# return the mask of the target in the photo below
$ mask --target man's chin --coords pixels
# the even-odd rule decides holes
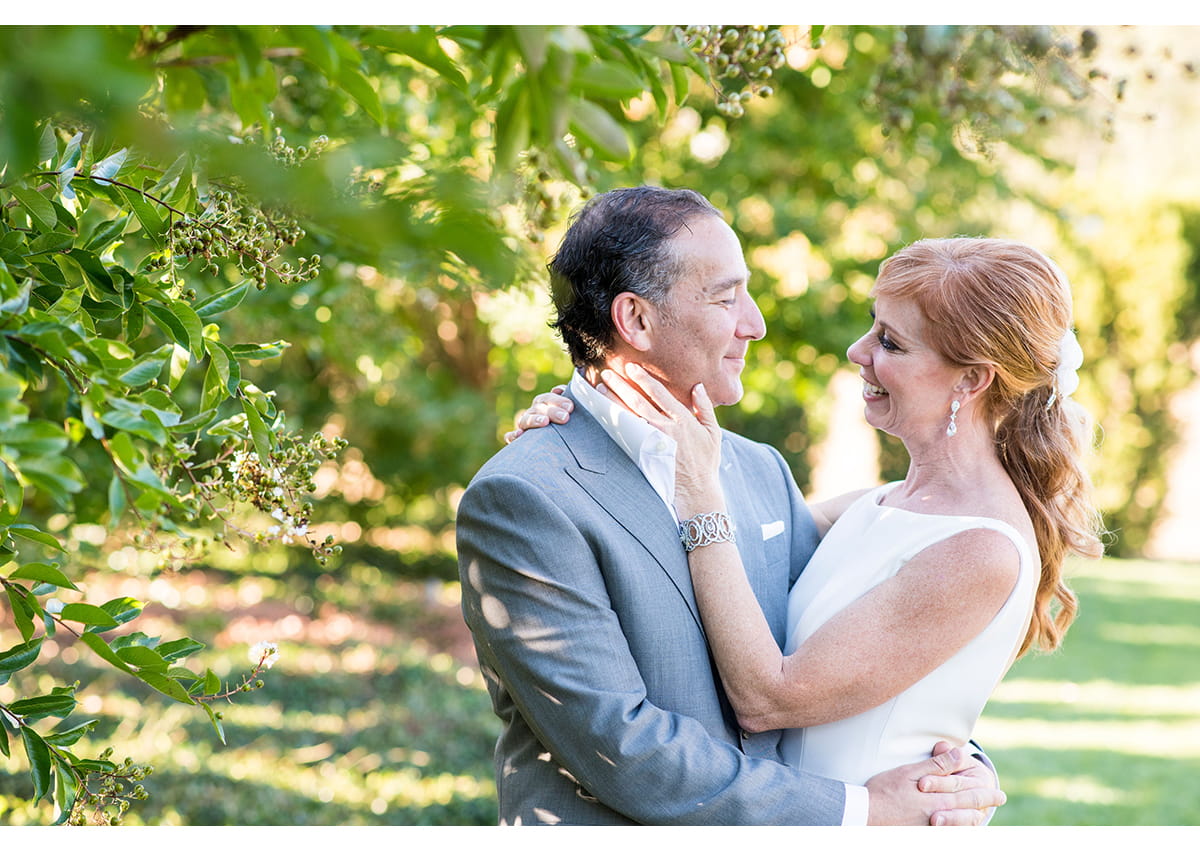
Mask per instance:
[[[710,399],[715,407],[736,405],[741,401],[744,395],[744,389],[740,382],[723,387],[718,393],[709,393]]]

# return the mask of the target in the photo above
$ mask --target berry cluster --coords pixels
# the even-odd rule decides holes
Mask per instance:
[[[1053,114],[1043,97],[1031,104],[1018,92],[995,82],[1014,72],[1036,78],[1043,87],[1065,93],[1070,101],[1080,100],[1090,92],[1088,82],[1071,61],[1078,55],[1087,58],[1096,48],[1096,34],[1085,30],[1078,45],[1057,33],[1052,26],[938,26],[906,27],[896,34],[889,59],[880,67],[874,86],[873,101],[880,110],[884,135],[908,132],[914,126],[917,110],[932,104],[946,121],[970,132],[973,142],[984,149],[993,137],[1018,137],[1033,124],[1048,124]]]
[[[110,762],[113,750],[109,747],[99,756],[99,761],[111,765],[110,769],[90,771],[83,776],[83,783],[67,821],[68,825],[119,825],[132,800],[144,800],[149,796],[141,782],[153,772],[153,766],[137,764],[128,756],[119,766]],[[98,788],[93,788],[92,783],[98,783]]]
[[[561,220],[569,208],[590,196],[589,187],[597,182],[598,176],[592,166],[581,161],[582,179],[578,187],[572,180],[554,182],[553,177],[554,168],[549,154],[539,149],[533,148],[524,153],[516,173],[520,184],[520,195],[524,208],[523,220],[528,238],[535,243],[543,242],[545,232]]]
[[[320,256],[301,257],[296,268],[289,262],[276,262],[286,246],[293,246],[306,234],[297,222],[285,213],[252,206],[246,199],[230,189],[212,189],[200,217],[185,217],[174,222],[168,232],[169,255],[164,254],[155,264],[162,269],[168,265],[168,256],[181,259],[185,265],[200,257],[203,261],[202,271],[218,272],[218,261],[234,259],[243,274],[252,279],[260,290],[266,287],[269,272],[285,285],[312,280],[320,271]]]
[[[786,39],[779,28],[761,25],[747,26],[715,26],[689,25],[678,29],[679,36],[685,45],[706,64],[718,99],[717,110],[726,117],[737,118],[744,114],[744,104],[755,96],[768,97],[774,92],[769,83],[775,71],[785,64]]]
[[[289,145],[277,128],[275,137],[266,147],[267,152],[278,162],[289,167],[297,166],[312,157],[320,155],[329,144],[328,136],[320,135],[308,146],[299,146],[294,148]],[[257,139],[257,135],[246,137],[249,139]]]
[[[310,536],[309,523],[312,506],[303,499],[315,489],[313,477],[322,462],[343,450],[349,444],[342,438],[327,439],[319,433],[306,440],[296,432],[284,432],[275,434],[276,448],[264,462],[250,443],[228,444],[222,454],[223,463],[215,467],[206,478],[199,482],[207,505],[213,507],[218,496],[230,504],[247,504],[268,515],[274,522],[264,531],[250,532],[243,530],[225,518],[225,526],[238,535],[258,542],[277,541],[286,544],[303,542],[311,548],[319,565],[326,566],[329,557],[342,552],[331,535],[319,540]]]

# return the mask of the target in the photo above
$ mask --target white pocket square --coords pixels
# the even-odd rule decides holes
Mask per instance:
[[[784,521],[778,520],[770,523],[762,524],[761,528],[762,532],[762,539],[765,541],[770,539],[783,533],[785,526]]]

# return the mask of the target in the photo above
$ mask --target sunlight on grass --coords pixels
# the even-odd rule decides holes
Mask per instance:
[[[976,734],[990,749],[994,746],[1009,748],[1034,748],[1052,751],[1094,747],[1101,742],[1109,752],[1134,756],[1150,756],[1174,759],[1200,758],[1200,719],[1175,723],[1156,721],[1124,721],[1098,722],[1075,720],[1065,723],[1049,723],[1037,720],[1013,720],[990,718],[979,721]]]
[[[1135,717],[1142,715],[1178,715],[1200,718],[1200,683],[1186,686],[1134,686],[1103,680],[1080,683],[1025,679],[1002,681],[987,705],[993,709],[1004,703],[1025,703],[1070,704],[1076,711],[1095,710]]]
[[[1128,790],[1115,788],[1098,783],[1091,778],[1069,777],[1048,777],[1032,785],[1034,791],[1044,797],[1083,803],[1104,805],[1113,804],[1128,797]]]

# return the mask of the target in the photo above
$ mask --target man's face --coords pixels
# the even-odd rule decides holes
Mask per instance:
[[[749,343],[765,336],[764,318],[746,289],[749,275],[738,238],[730,227],[714,214],[693,217],[685,228],[672,238],[673,246],[682,260],[682,274],[672,287],[664,316],[662,311],[649,348],[639,360],[652,373],[665,382],[679,401],[690,406],[692,387],[702,382],[715,405],[735,405],[743,395],[741,376]]]

